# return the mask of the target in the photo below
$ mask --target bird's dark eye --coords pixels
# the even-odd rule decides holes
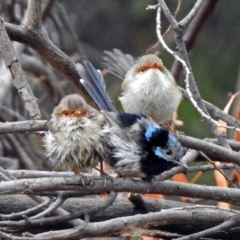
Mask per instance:
[[[172,151],[168,149],[166,151],[167,156],[168,155],[172,155]]]
[[[146,70],[143,66],[141,69],[141,72],[144,72]]]
[[[69,115],[69,111],[68,110],[64,110],[60,112],[60,115],[64,116],[68,116]]]

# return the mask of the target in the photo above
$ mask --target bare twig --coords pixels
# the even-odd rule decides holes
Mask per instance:
[[[4,174],[6,177],[6,182],[8,177],[8,180],[16,181],[16,178],[12,176],[9,172],[0,167],[0,172]],[[28,196],[32,199],[38,203],[42,203],[46,201],[46,198],[44,199],[39,196]],[[56,214],[60,215],[58,216],[63,216],[68,214],[68,212],[61,208],[59,208],[56,210]],[[68,222],[74,226],[79,226],[81,223],[82,222],[78,219],[74,219],[76,220],[72,220]]]
[[[13,85],[17,88],[18,92],[24,103],[26,109],[29,113],[32,118],[35,119],[39,119],[41,118],[41,114],[37,104],[37,100],[32,91],[29,84],[26,80],[24,74],[16,56],[14,49],[10,40],[6,32],[3,21],[4,20],[0,19],[0,53],[5,62],[6,67],[8,68],[11,74],[13,81]]]
[[[40,131],[47,130],[47,124],[46,126],[47,121],[45,120],[27,120],[29,121],[11,122],[6,122],[4,123],[0,122],[0,134],[4,134],[16,132],[23,132]]]
[[[188,236],[177,238],[178,240],[182,240],[199,239],[205,237],[214,235],[218,232],[228,230],[234,227],[234,226],[238,226],[240,221],[240,214],[237,214],[230,216],[227,218],[220,224],[216,226],[200,232],[198,233],[188,235]]]
[[[215,166],[212,166],[208,164],[204,165],[199,165],[191,167],[190,166],[188,172],[194,172],[199,171],[203,172],[207,171],[211,171],[215,169]],[[219,164],[216,164],[216,167],[219,169],[234,169],[235,167],[235,165],[230,163],[223,163]]]
[[[9,226],[16,227],[21,227],[26,226],[24,227],[31,226],[40,226],[52,224],[57,224],[61,222],[70,221],[70,220],[78,218],[84,215],[90,215],[98,213],[104,210],[113,204],[118,194],[113,192],[111,192],[106,199],[102,201],[98,204],[88,209],[71,213],[67,215],[58,216],[56,217],[40,218],[42,214],[44,216],[49,210],[53,211],[56,206],[57,208],[62,201],[63,200],[57,201],[53,208],[50,208],[43,212],[43,214],[41,213],[31,218],[26,222],[25,220],[17,221],[18,222],[12,221],[0,222],[0,226],[6,225],[5,226],[5,227]],[[78,224],[82,227],[84,227],[85,223],[81,220],[79,220],[81,224]]]
[[[208,157],[202,152],[200,150],[200,153],[203,157],[204,155],[204,158],[212,164],[215,170],[216,170],[221,174],[222,174],[225,179],[227,180],[230,185],[236,188],[238,187],[227,177],[227,176],[222,170],[218,168],[217,164]]]
[[[74,85],[76,89],[86,100],[89,104],[98,109],[97,105],[92,99],[83,86],[80,82],[80,77],[76,69],[74,62],[56,46],[52,43],[48,37],[44,34],[39,25],[41,23],[40,18],[40,10],[35,8],[40,5],[41,1],[29,0],[29,5],[30,9],[27,17],[33,17],[32,20],[25,20],[24,25],[18,26],[8,23],[4,23],[4,24],[9,35],[12,40],[18,41],[27,45],[34,49],[36,51],[49,63],[59,72],[72,84]],[[33,16],[34,15],[33,11],[36,11],[36,17]],[[37,26],[37,29],[34,29],[33,26]],[[34,2],[38,2],[35,6]]]
[[[175,59],[181,63],[185,71],[185,77],[186,89],[190,98],[190,100],[194,106],[198,111],[203,119],[204,119],[206,124],[213,133],[218,139],[221,145],[229,149],[230,148],[225,139],[221,131],[217,129],[218,123],[210,117],[204,104],[202,101],[200,94],[196,85],[194,79],[192,72],[190,63],[188,59],[187,53],[183,39],[182,35],[183,33],[183,28],[180,27],[178,23],[171,14],[168,8],[163,0],[159,0],[160,7],[158,7],[156,20],[157,24],[156,30],[157,34],[159,40],[163,46]],[[180,57],[168,47],[164,41],[161,36],[161,25],[160,18],[161,8],[162,8],[166,17],[172,26],[176,35],[176,41],[179,52]]]
[[[202,140],[186,136],[179,135],[178,137],[180,141],[182,144],[183,145],[190,148],[201,151],[208,155],[213,156],[220,160],[231,163],[236,163],[234,164],[240,165],[240,153],[230,150],[220,146],[218,146],[209,142]]]
[[[63,192],[61,192],[60,194],[59,192],[57,199],[53,202],[51,204],[47,209],[36,215],[30,218],[30,220],[37,219],[45,216],[52,213],[54,211],[63,204],[66,199],[67,199],[67,195]]]
[[[177,7],[174,13],[174,18],[176,19],[177,16],[180,10],[181,5],[182,1],[183,0],[178,0],[178,2]],[[157,43],[156,43],[145,52],[149,53],[152,49],[159,47],[160,43],[158,40]],[[164,39],[170,31],[171,31],[172,27],[171,25],[170,25],[162,36]],[[152,9],[150,10],[155,9],[158,7],[155,8],[152,8],[149,6],[150,8],[145,9],[147,10],[149,10]]]
[[[184,28],[183,29],[187,27],[195,16],[196,14],[199,10],[204,1],[205,0],[197,0],[197,1],[189,13],[183,20],[179,22],[180,27]]]
[[[6,215],[2,214],[1,213],[0,218],[5,221],[7,220],[11,220],[18,219],[23,217],[23,215],[30,215],[37,211],[38,211],[44,207],[48,206],[51,202],[52,200],[50,199],[48,199],[46,200],[40,204],[37,205],[37,206],[30,208],[25,211],[19,212],[18,213],[4,214]]]
[[[226,128],[239,129],[240,127],[240,121],[239,121],[235,118],[224,112],[216,106],[204,100],[203,99],[204,104],[206,107],[209,113],[210,113],[214,116],[223,120],[230,125]],[[187,91],[181,88],[182,93],[184,98],[185,99],[190,101],[190,97],[188,95]]]
[[[135,210],[138,212],[143,213],[148,213],[149,211],[146,204],[143,199],[139,194],[133,193],[131,193],[127,195],[128,198],[131,203],[135,206]]]
[[[117,218],[113,220],[97,223],[90,224],[90,223],[83,228],[79,228],[73,229],[63,232],[62,231],[56,232],[50,232],[42,234],[37,235],[34,237],[49,237],[46,239],[50,239],[50,237],[56,237],[53,239],[66,239],[66,233],[69,238],[74,238],[74,236],[82,237],[91,236],[91,237],[98,236],[102,236],[107,234],[107,236],[115,232],[119,232],[123,235],[132,236],[138,236],[143,233],[141,229],[142,226],[154,224],[156,222],[163,222],[165,224],[172,221],[172,216],[178,222],[185,223],[184,219],[189,219],[190,215],[193,221],[197,221],[201,214],[203,217],[203,212],[206,214],[203,207],[197,212],[200,214],[192,214],[191,212],[191,207],[186,207],[188,208],[183,208],[167,210],[163,210],[157,213],[150,213],[142,215],[136,215],[131,217]],[[204,218],[210,217],[214,209],[210,208],[208,214]],[[235,214],[229,212],[229,218]],[[175,211],[175,216],[171,215],[172,211]],[[196,210],[198,207],[192,208],[192,209]],[[181,217],[179,216],[181,212]],[[202,214],[199,212],[202,211]]]
[[[35,195],[39,193],[43,195],[47,190],[53,197],[61,191],[66,191],[66,192],[70,198],[72,193],[76,196],[82,196],[100,194],[113,191],[118,192],[150,193],[163,194],[175,196],[185,196],[192,197],[225,201],[238,201],[239,199],[240,190],[231,188],[222,188],[210,186],[203,186],[195,184],[189,184],[167,181],[154,181],[151,183],[147,181],[132,179],[121,179],[117,178],[113,179],[105,179],[95,175],[88,175],[84,174],[85,180],[86,178],[85,186],[83,186],[81,180],[76,176],[64,178],[63,177],[31,179],[23,179],[5,182],[0,182],[0,194],[18,194],[16,193]]]
[[[204,1],[204,2],[199,10],[196,14],[189,26],[185,34],[184,35],[184,42],[187,50],[189,53],[189,51],[192,47],[194,44],[195,40],[197,37],[200,30],[207,18],[211,13],[214,9],[215,6],[218,1],[219,0],[212,0],[210,1]],[[181,64],[175,60],[173,65],[171,71],[176,80],[177,81],[180,75],[182,68]]]

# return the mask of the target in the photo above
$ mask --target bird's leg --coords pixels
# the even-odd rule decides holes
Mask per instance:
[[[101,176],[106,177],[112,177],[104,171],[104,165],[102,164],[104,164],[102,160],[100,163],[100,169],[97,167],[93,167],[98,171],[99,171]]]
[[[174,133],[174,130],[168,122],[164,122],[163,125],[170,131]]]
[[[100,171],[101,175],[106,174],[103,169],[103,161],[100,161]]]
[[[173,125],[171,126],[168,122],[164,122],[163,125],[165,127],[170,131],[175,134],[178,135],[185,135],[184,132],[179,131],[174,129],[175,128],[175,124],[173,127]]]
[[[99,169],[96,167],[94,167],[95,169],[99,171],[101,176],[103,177],[104,181],[104,186],[106,186],[106,182],[107,178],[113,178],[111,176],[104,171],[104,165],[102,164],[104,164],[102,160],[100,163],[100,169]]]
[[[179,119],[178,118],[177,111],[174,111],[172,119],[172,123],[171,128],[174,129],[175,129],[175,126],[180,127],[178,126],[183,126],[184,125],[183,121],[182,121]]]
[[[73,167],[70,169],[74,172],[75,176],[79,177],[79,179],[81,182],[83,186],[87,185],[85,183],[85,177],[78,171],[80,170]]]
[[[148,176],[142,179],[143,180],[147,181],[151,183],[152,183],[157,180],[156,179],[154,176]]]

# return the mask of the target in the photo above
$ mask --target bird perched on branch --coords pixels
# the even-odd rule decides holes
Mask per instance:
[[[156,56],[151,54],[145,55],[138,59],[133,58],[130,54],[124,54],[119,50],[115,49],[112,51],[105,51],[104,61],[103,63],[106,70],[119,77],[124,79],[121,88],[121,93],[119,99],[125,112],[134,113],[141,113],[147,116],[149,116],[157,122],[162,123],[172,118],[174,113],[177,109],[181,100],[181,93],[172,75],[168,69],[164,67],[162,60]]]
[[[183,151],[180,143],[175,135],[163,126],[160,126],[150,118],[140,114],[117,113],[102,111],[108,120],[111,130],[110,139],[111,151],[109,156],[106,161],[114,170],[118,174],[125,177],[129,177],[150,178],[179,165],[187,169],[186,164],[182,163]]]
[[[51,118],[48,124],[49,126],[49,130],[43,139],[45,147],[46,154],[55,170],[71,170],[76,173],[89,167],[93,168],[100,162],[106,159],[108,155],[107,151],[109,150],[108,146],[107,131],[103,129],[103,127],[106,121],[103,115],[87,104],[83,98],[76,94],[66,95],[60,102],[59,105],[54,108]]]
[[[90,62],[86,60],[82,60],[81,63],[76,65],[76,68],[79,74],[83,79],[80,80],[94,100],[95,100],[100,109],[107,110],[102,112],[108,123],[105,124],[104,129],[107,129],[108,149],[109,147],[108,155],[105,159],[106,163],[112,167],[117,173],[125,177],[132,177],[147,178],[158,175],[165,171],[170,169],[175,166],[180,165],[186,168],[188,167],[181,162],[183,154],[182,148],[177,138],[177,136],[164,127],[159,125],[149,117],[147,117],[141,114],[117,113],[111,104],[110,100],[106,92],[103,78],[101,74],[94,68]]]

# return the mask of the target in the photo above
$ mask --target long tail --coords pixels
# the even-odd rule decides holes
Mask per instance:
[[[106,91],[105,82],[103,77],[100,71],[96,70],[90,61],[84,59],[79,62],[81,63],[76,64],[76,68],[81,78],[80,80],[82,84],[93,99],[100,109],[108,111],[116,111]],[[105,51],[103,59],[103,65],[107,71],[113,74],[122,79],[125,77],[127,71],[136,63],[137,59],[128,54],[123,53],[117,49],[113,49],[113,51]]]
[[[80,63],[76,64],[76,68],[81,78],[80,81],[90,95],[101,110],[102,109],[108,111],[116,111],[106,91],[104,78],[103,77],[100,71],[96,70],[89,60],[81,60]]]
[[[133,65],[135,65],[138,60],[138,58],[135,58],[132,56],[131,55],[122,53],[121,51],[117,49],[113,49],[112,51],[104,51],[103,62],[104,69],[116,76],[120,78],[120,79],[124,79],[127,72]]]

